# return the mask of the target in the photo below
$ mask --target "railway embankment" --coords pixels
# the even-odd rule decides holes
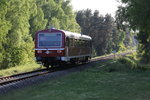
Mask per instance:
[[[107,60],[103,61],[100,61],[87,65],[91,67],[87,68],[86,68],[81,71],[76,71],[76,72],[64,75],[61,74],[60,77],[55,78],[55,80],[48,80],[36,85],[32,85],[26,88],[21,89],[17,90],[11,92],[0,96],[1,100],[31,100],[139,100],[137,99],[144,100],[148,100],[150,97],[150,77],[150,71],[149,70],[131,69],[131,67],[124,64],[120,61],[116,60]]]
[[[0,77],[12,75],[21,73],[28,72],[36,70],[43,69],[44,68],[41,64],[37,64],[33,62],[30,62],[24,65],[17,66],[8,68],[6,69],[0,70]],[[106,58],[110,58],[108,57],[112,56],[111,59],[113,59],[115,57],[114,54],[109,54],[107,55],[100,56],[98,57],[94,57],[93,60],[99,58],[101,59]],[[116,53],[116,55],[119,55],[121,53]],[[129,52],[133,52],[131,51],[126,51]]]

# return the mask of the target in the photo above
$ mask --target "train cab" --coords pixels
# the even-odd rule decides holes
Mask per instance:
[[[84,61],[91,57],[92,50],[91,45],[91,37],[88,36],[62,30],[54,29],[45,29],[47,30],[42,30],[37,32],[35,35],[35,55],[36,59],[38,62],[42,62],[44,66],[48,68],[50,64],[52,66],[58,64],[66,62],[76,62],[81,60]]]

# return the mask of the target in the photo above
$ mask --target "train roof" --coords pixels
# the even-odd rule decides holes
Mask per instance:
[[[84,35],[77,33],[67,31],[61,30],[62,31],[66,34],[65,35],[71,38],[79,39],[88,40],[92,40],[92,38],[90,36],[86,35]]]
[[[87,40],[92,40],[92,38],[91,37],[87,35],[83,35],[78,33],[71,32],[63,30],[55,29],[49,29],[45,30],[38,31],[40,32],[44,31],[55,32],[63,32],[64,33],[66,37],[78,39]]]

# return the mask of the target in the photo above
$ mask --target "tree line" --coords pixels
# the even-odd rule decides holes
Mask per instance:
[[[112,52],[113,51],[121,51],[126,50],[126,48],[136,45],[133,42],[132,36],[132,32],[126,28],[126,32],[125,30],[118,30],[117,25],[114,19],[111,15],[107,14],[104,16],[100,15],[99,11],[97,10],[93,11],[95,12],[93,14],[91,9],[85,9],[87,10],[82,10],[77,12],[76,17],[77,23],[80,25],[82,34],[90,35],[92,37],[93,41],[93,51],[95,51],[96,56],[99,56],[104,54],[108,54]]]
[[[36,32],[43,29],[48,28],[52,25],[57,28],[75,32],[79,32],[80,29],[78,24],[77,24],[75,19],[75,15],[72,9],[72,7],[69,0],[1,0],[0,3],[0,69],[6,68],[22,64],[25,64],[26,62],[33,61],[34,55],[34,41],[33,43],[35,31]]]
[[[137,38],[139,42],[138,49],[138,57],[142,63],[150,63],[150,0],[119,0],[122,4],[120,7],[119,6],[117,12],[116,17],[117,21],[116,21],[118,25],[119,29],[125,29],[123,28],[127,26],[131,29],[134,30],[137,34]]]
[[[131,31],[130,31],[127,26],[125,29],[119,28],[118,30],[118,26],[112,16],[108,14],[104,16],[100,15],[99,11],[95,10],[93,14],[90,9],[74,12],[70,3],[70,0],[1,0],[0,3],[0,69],[4,69],[10,67],[16,66],[22,64],[24,64],[28,62],[33,61],[34,57],[34,34],[39,30],[49,28],[52,26],[56,28],[74,32],[81,32],[82,34],[89,35],[93,38],[93,49],[95,55],[101,55],[110,53],[114,50],[116,51],[125,50],[125,49],[133,46],[133,36]]]

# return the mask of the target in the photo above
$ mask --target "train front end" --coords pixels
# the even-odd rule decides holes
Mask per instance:
[[[65,56],[65,48],[64,43],[65,39],[65,35],[62,31],[54,29],[46,29],[48,30],[43,30],[36,33],[35,38],[35,55],[36,59],[38,62],[42,62],[44,66],[48,68],[50,64],[52,66],[59,63],[61,61],[61,57]]]

